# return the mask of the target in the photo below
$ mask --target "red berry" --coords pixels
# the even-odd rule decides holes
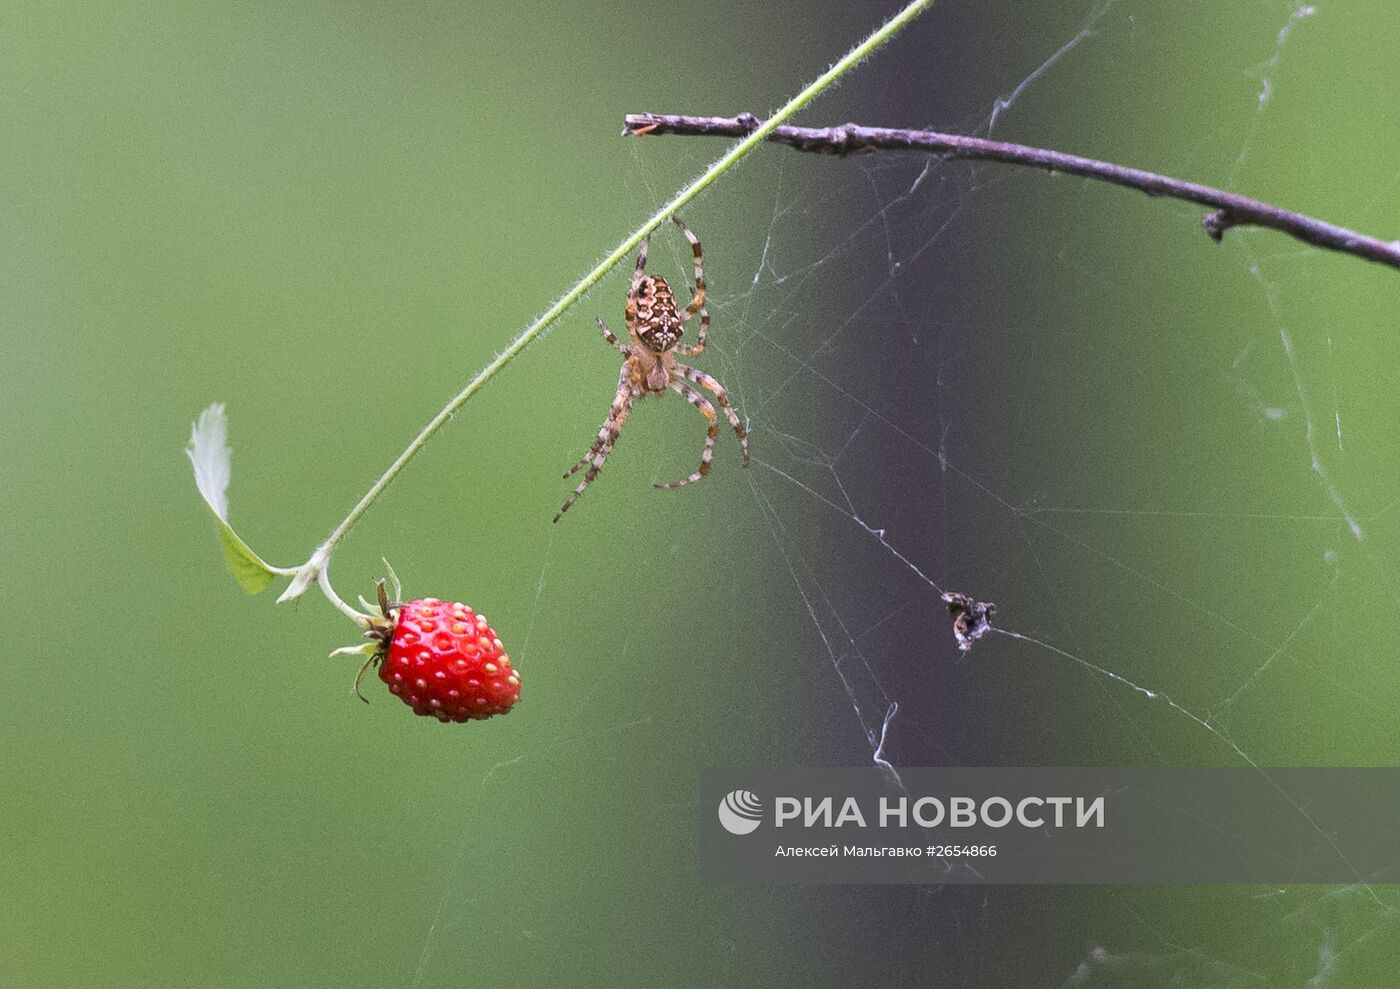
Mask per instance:
[[[431,598],[408,602],[398,609],[393,635],[377,672],[381,680],[419,715],[436,717],[443,722],[465,722],[507,713],[520,698],[520,678],[503,649],[502,643],[486,621],[465,605]]]

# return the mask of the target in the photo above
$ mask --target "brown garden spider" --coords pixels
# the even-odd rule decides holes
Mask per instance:
[[[654,486],[671,490],[702,479],[709,473],[719,424],[715,408],[694,385],[698,384],[713,393],[741,443],[745,467],[749,464],[748,436],[722,385],[712,376],[677,361],[676,355],[699,356],[705,348],[710,316],[704,306],[706,290],[702,267],[701,243],[677,216],[670,217],[691,244],[695,265],[695,290],[685,311],[678,311],[672,289],[663,277],[645,274],[649,239],[642,242],[624,309],[629,345],[622,344],[599,317],[598,321],[603,337],[624,356],[613,405],[589,451],[563,476],[567,478],[587,466],[585,476],[554,518],[557,523],[596,477],[612,449],[636,399],[650,395],[662,395],[668,388],[682,395],[708,419],[708,428],[699,469],[684,479]],[[698,312],[700,316],[700,330],[695,346],[680,346],[684,325]]]

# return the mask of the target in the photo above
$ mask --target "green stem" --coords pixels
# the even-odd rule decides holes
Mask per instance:
[[[667,219],[699,195],[729,169],[767,139],[774,130],[885,43],[932,4],[935,0],[914,0],[767,119],[763,125],[743,139],[668,202],[518,336],[499,355],[476,375],[422,430],[373,485],[317,551],[309,565],[320,555],[324,560],[424,445],[471,397],[582,297],[585,293]]]

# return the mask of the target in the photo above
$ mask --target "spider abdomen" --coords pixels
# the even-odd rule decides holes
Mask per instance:
[[[664,278],[659,276],[647,276],[638,285],[635,298],[635,332],[639,340],[649,349],[657,354],[673,349],[679,342],[683,334],[683,325],[672,290]]]

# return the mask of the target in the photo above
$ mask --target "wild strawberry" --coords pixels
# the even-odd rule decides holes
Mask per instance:
[[[442,721],[465,722],[507,713],[520,698],[520,678],[488,621],[463,604],[429,598],[408,602],[397,609],[397,621],[377,673],[382,681],[419,715],[436,717]]]
[[[354,680],[357,695],[361,678],[368,668],[377,667],[380,679],[418,715],[435,717],[442,721],[465,722],[507,713],[520,698],[520,677],[488,622],[464,604],[430,598],[392,605],[381,580],[376,585],[380,615],[364,615],[366,644],[336,650],[332,655],[357,653],[368,656]]]

